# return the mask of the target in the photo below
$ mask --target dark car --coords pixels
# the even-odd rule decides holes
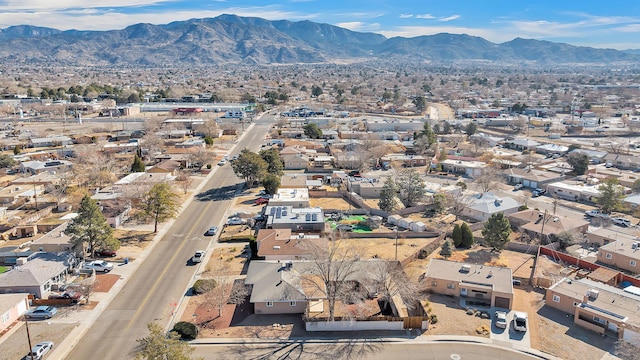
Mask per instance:
[[[263,198],[262,197],[255,200],[255,205],[259,205],[266,204],[269,202],[269,199]]]
[[[95,252],[96,257],[97,256],[104,257],[115,257],[117,253],[116,252],[115,250],[105,249],[100,249]]]

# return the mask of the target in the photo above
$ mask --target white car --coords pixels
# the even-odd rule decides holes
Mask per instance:
[[[93,261],[85,262],[82,267],[82,268],[86,270],[94,270],[97,272],[103,272],[107,273],[111,271],[113,268],[113,264],[110,263],[102,260],[95,260],[97,261]]]
[[[610,220],[616,225],[626,227],[630,227],[631,225],[631,224],[630,220],[623,218],[619,217],[610,218],[612,219]]]
[[[247,220],[237,217],[232,217],[234,218],[229,218],[227,222],[227,225],[242,225],[247,223]]]
[[[210,236],[215,236],[218,230],[218,227],[216,226],[211,226],[207,231],[205,234],[205,235]]]
[[[507,316],[506,312],[502,311],[496,311],[495,314],[495,326],[498,328],[506,329],[507,327]]]
[[[200,263],[204,259],[205,251],[199,250],[197,251],[196,251],[191,260],[192,260],[193,263]]]
[[[526,332],[527,328],[528,314],[523,312],[515,312],[513,322],[514,320],[514,329],[517,331]]]
[[[43,356],[47,353],[53,348],[54,344],[52,341],[44,341],[35,345],[27,356],[26,359],[35,359],[39,360],[43,358]]]
[[[227,162],[227,160],[225,159],[223,159],[219,161],[217,165],[220,166],[222,166],[226,164]]]

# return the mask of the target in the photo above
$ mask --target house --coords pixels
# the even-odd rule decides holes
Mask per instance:
[[[48,137],[40,138],[33,138],[29,139],[29,147],[35,148],[36,147],[64,146],[69,145],[73,143],[72,139],[67,136],[59,135],[53,135]]]
[[[380,199],[380,194],[384,186],[383,182],[378,181],[378,179],[372,178],[354,178],[354,180],[349,182],[349,191],[355,192],[363,198],[370,199]]]
[[[525,187],[533,189],[540,188],[547,184],[564,180],[566,176],[549,171],[540,170],[529,168],[526,169],[512,168],[504,171],[503,173],[506,178],[508,183],[514,185],[521,184]]]
[[[505,145],[510,148],[522,151],[527,150],[532,151],[536,149],[537,147],[541,145],[539,142],[526,138],[516,138],[514,139],[505,141]]]
[[[417,132],[423,129],[424,125],[424,122],[419,120],[410,120],[388,119],[376,118],[378,119],[367,119],[363,120],[364,126],[365,124],[366,131],[376,132],[387,131],[403,132],[408,131],[413,132]]]
[[[584,154],[588,157],[590,162],[593,163],[600,163],[604,162],[604,160],[607,154],[607,152],[594,150],[584,149],[575,149],[571,151],[570,150],[569,154],[574,154],[572,153],[580,154]]]
[[[117,228],[129,218],[129,215],[132,208],[129,200],[121,199],[108,199],[106,200],[101,200],[99,204],[108,224],[113,228]]]
[[[620,340],[624,340],[631,343],[637,343],[640,339],[640,316],[638,312],[640,305],[640,296],[633,294],[612,286],[587,279],[574,279],[564,278],[546,290],[545,303],[546,305],[564,312],[573,316],[573,322],[577,325],[604,335],[608,335]]]
[[[53,185],[58,185],[61,181],[60,177],[56,171],[51,170],[51,171],[42,172],[28,177],[20,178],[13,179],[10,183],[11,185],[22,186],[26,186],[41,185],[45,187]]]
[[[565,232],[569,232],[577,236],[586,233],[590,223],[582,218],[570,218],[562,216],[558,216],[551,214],[531,209],[527,209],[509,215],[508,218],[512,226],[516,227],[527,234],[531,239],[544,239],[549,242],[553,240],[553,236]]]
[[[8,205],[16,203],[22,201],[26,202],[31,201],[35,198],[42,195],[45,190],[44,186],[40,185],[32,185],[16,186],[10,185],[10,186],[0,189],[0,204]]]
[[[504,138],[493,136],[491,136],[481,132],[474,134],[470,136],[470,139],[474,142],[479,144],[480,146],[491,147],[497,146],[499,144],[504,141]]]
[[[517,212],[520,205],[516,200],[510,197],[499,197],[490,192],[482,194],[477,194],[470,196],[469,204],[465,206],[462,212],[462,215],[480,221],[485,221],[493,214],[501,212],[506,216],[513,213]]]
[[[62,253],[58,254],[39,252],[33,254],[27,258],[19,258],[15,267],[8,271],[0,275],[0,294],[13,293],[29,293],[39,298],[46,298],[54,285],[60,284],[64,283],[71,268],[76,265],[76,259],[71,253]]]
[[[249,301],[254,307],[254,314],[289,314],[304,313],[307,308],[308,300],[308,296],[314,293],[317,298],[320,294],[311,292],[307,289],[303,288],[301,271],[307,267],[299,267],[300,263],[272,261],[251,261],[249,266],[245,280],[245,285],[251,285],[251,293]]]
[[[474,177],[480,175],[482,171],[488,165],[484,162],[478,161],[472,158],[466,158],[453,156],[439,162],[442,167],[442,171],[449,173],[459,174],[463,174],[470,177]]]
[[[428,160],[425,156],[419,155],[394,154],[393,154],[382,156],[381,161],[383,163],[398,163],[402,165],[400,166],[407,167],[425,166],[428,164]]]
[[[559,198],[572,201],[585,201],[594,202],[597,197],[601,195],[597,185],[591,185],[578,181],[560,181],[558,182],[549,183],[546,190],[549,195],[555,195]]]
[[[564,155],[570,150],[567,146],[555,144],[549,143],[551,144],[547,144],[541,145],[536,147],[536,152],[543,154],[559,154]]]
[[[481,300],[485,301],[492,307],[498,307],[508,309],[512,309],[514,296],[512,272],[510,268],[480,265],[437,259],[430,259],[424,278],[427,290],[440,294],[456,296],[475,301]]]
[[[617,231],[612,228],[595,228],[589,231],[585,235],[585,241],[594,246],[602,246],[617,241],[632,243],[632,242],[637,241],[637,237],[633,235],[626,232]]]
[[[258,251],[258,256],[267,261],[302,260],[309,259],[309,247],[305,247],[305,242],[314,242],[319,245],[327,240],[322,238],[318,235],[301,233],[293,233],[289,227],[284,229],[259,229],[256,239]]]
[[[23,314],[28,310],[29,304],[28,293],[17,293],[13,294],[0,294],[0,334],[4,333],[14,322],[18,321]]]
[[[52,253],[65,252],[73,252],[73,246],[70,242],[70,236],[64,233],[68,225],[68,221],[62,224],[56,227],[44,235],[35,240],[30,244],[30,248],[35,251]]]
[[[36,174],[48,171],[62,171],[66,170],[71,169],[73,164],[69,161],[65,160],[51,160],[49,161],[25,161],[20,164],[20,172],[27,173]]]
[[[283,162],[285,170],[305,170],[309,167],[310,157],[304,154],[286,154],[280,156]]]
[[[269,201],[269,206],[290,206],[294,208],[304,208],[309,206],[309,192],[307,188],[279,188],[277,192]]]
[[[280,187],[285,188],[293,189],[294,188],[298,189],[307,187],[307,179],[306,175],[302,174],[284,174],[281,178]]]
[[[623,201],[623,204],[633,210],[639,209],[640,205],[640,194],[633,194],[625,197]]]
[[[265,208],[265,213],[267,216],[266,229],[290,229],[295,232],[309,231],[318,232],[324,231],[325,225],[323,212],[321,208],[294,208],[290,206],[274,206],[270,205]]]
[[[172,176],[177,176],[181,165],[179,162],[172,160],[166,160],[161,162],[146,170],[147,173],[163,173],[168,174]]]
[[[640,241],[630,241],[618,240],[602,246],[598,249],[597,256],[597,260],[603,264],[607,265],[636,274],[640,272]]]
[[[607,163],[611,163],[615,167],[621,169],[636,170],[640,170],[640,156],[633,155],[619,154],[610,153],[606,155],[604,159]]]

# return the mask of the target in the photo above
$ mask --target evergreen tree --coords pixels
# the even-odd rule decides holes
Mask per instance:
[[[134,159],[133,163],[131,167],[131,172],[145,172],[146,168],[145,164],[144,163],[137,153],[134,157]]]
[[[439,251],[439,255],[440,255],[446,259],[448,259],[452,254],[452,250],[451,245],[449,241],[445,241],[442,246],[440,253]]]
[[[622,202],[624,198],[624,188],[619,184],[619,180],[616,178],[607,178],[602,182],[598,188],[600,195],[596,198],[596,202],[601,206],[601,211],[606,214],[609,214],[614,211],[621,210],[622,208]]]
[[[267,167],[266,172],[270,174],[277,175],[282,175],[284,168],[284,164],[281,158],[278,150],[274,148],[269,149],[260,151],[259,154],[262,158],[267,163]]]
[[[317,125],[313,123],[309,123],[303,127],[304,133],[306,136],[312,139],[321,139],[323,134],[322,131]]]
[[[473,121],[469,123],[465,130],[465,133],[469,136],[474,135],[477,131],[477,124]]]
[[[142,204],[142,217],[146,219],[152,219],[154,222],[154,233],[156,233],[158,228],[158,223],[166,221],[176,216],[180,207],[179,197],[167,183],[158,183],[145,193]]]
[[[511,234],[511,230],[509,221],[502,212],[492,214],[485,224],[482,230],[482,234],[486,245],[491,246],[495,250],[501,251],[509,240],[509,235]]]
[[[468,224],[464,222],[461,227],[461,232],[462,238],[461,247],[468,248],[472,246],[474,242],[474,238],[473,233],[470,228]]]
[[[209,135],[207,135],[204,137],[204,141],[207,146],[209,146],[213,145],[214,142],[212,137]]]
[[[460,224],[455,224],[451,237],[452,237],[454,244],[455,247],[460,247],[462,243],[462,233]]]
[[[98,206],[96,201],[85,195],[81,201],[78,211],[78,216],[71,220],[64,232],[70,236],[70,243],[73,244],[75,249],[84,249],[86,244],[91,253],[92,258],[95,254],[95,251],[101,248],[107,248],[114,249],[119,246],[119,242],[113,236],[113,230]]]
[[[423,129],[418,135],[419,138],[425,138],[427,143],[427,148],[430,148],[433,144],[437,142],[437,136],[428,122],[425,122],[423,128]]]
[[[231,163],[234,173],[239,177],[243,178],[249,184],[253,183],[253,181],[262,179],[265,176],[268,166],[267,162],[259,155],[245,148],[241,152],[236,160]]]
[[[384,211],[388,213],[394,210],[398,204],[397,197],[396,199],[397,191],[397,186],[394,180],[389,176],[388,176],[386,180],[380,193],[378,204],[379,208]]]
[[[262,185],[264,186],[265,190],[268,194],[275,194],[277,191],[281,183],[280,180],[280,176],[279,176],[275,174],[267,174],[263,180],[262,181]]]
[[[135,357],[136,360],[189,360],[194,350],[188,343],[180,340],[180,335],[172,331],[168,335],[158,323],[149,323],[147,326],[149,333],[146,337],[136,340],[139,344],[139,349]]]
[[[583,153],[577,153],[573,152],[567,156],[567,164],[571,165],[576,175],[584,175],[588,169],[589,161],[587,154]]]

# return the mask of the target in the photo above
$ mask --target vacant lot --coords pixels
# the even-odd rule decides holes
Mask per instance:
[[[357,249],[363,253],[365,258],[378,258],[390,260],[396,259],[396,248],[397,250],[397,260],[401,261],[414,254],[422,247],[434,241],[437,238],[409,238],[405,239],[399,238],[397,241],[392,238],[370,238],[366,239],[342,239],[340,242]]]
[[[342,198],[310,198],[310,207],[320,207],[324,209],[347,210],[357,209],[357,207],[351,204]]]
[[[468,315],[465,310],[460,305],[460,299],[456,297],[452,297],[436,294],[427,295],[427,301],[422,301],[429,314],[435,314],[439,321],[435,324],[430,324],[429,330],[422,335],[459,335],[489,337],[489,334],[484,331],[491,328],[491,320],[482,318],[474,315]]]
[[[28,325],[32,346],[42,341],[54,341],[54,350],[58,346],[77,324],[52,323],[48,321],[30,321]],[[15,325],[19,327],[13,334],[2,343],[0,354],[0,360],[12,360],[21,359],[26,355],[29,350],[28,340],[24,323]]]

